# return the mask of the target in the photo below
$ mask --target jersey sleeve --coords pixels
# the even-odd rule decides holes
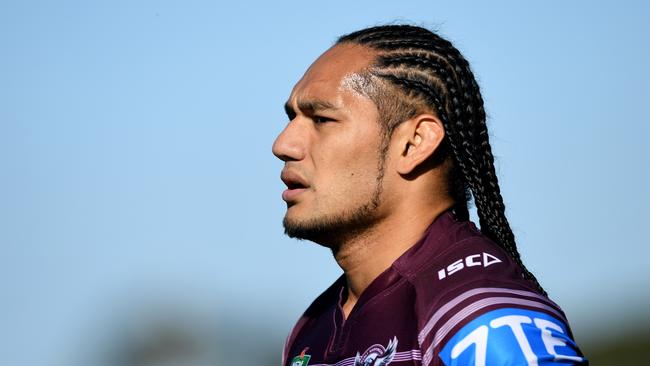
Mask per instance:
[[[440,362],[446,366],[484,365],[583,365],[588,364],[569,334],[567,327],[562,320],[543,312],[517,308],[498,308],[478,316],[453,333],[449,339],[442,344],[438,355]]]
[[[480,240],[469,240],[442,254],[434,266],[426,271],[415,281],[418,300],[418,341],[422,354],[422,366],[490,366],[523,365],[588,365],[587,361],[574,341],[565,316],[560,308],[521,277],[521,271],[500,248]]]

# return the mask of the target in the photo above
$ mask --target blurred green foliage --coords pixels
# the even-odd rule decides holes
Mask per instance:
[[[614,339],[610,339],[597,342],[582,344],[582,350],[590,361],[590,365],[607,366],[649,365],[650,361],[650,329],[641,330],[628,333],[623,336],[618,336]]]

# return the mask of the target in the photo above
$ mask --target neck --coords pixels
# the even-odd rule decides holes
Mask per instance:
[[[432,221],[451,206],[448,202],[444,202],[424,212],[418,212],[414,210],[409,215],[392,215],[374,227],[361,234],[346,239],[338,245],[338,249],[335,254],[335,259],[343,270],[346,277],[348,290],[347,299],[343,307],[344,314],[346,319],[363,292],[375,278],[391,266],[394,261],[420,240]]]

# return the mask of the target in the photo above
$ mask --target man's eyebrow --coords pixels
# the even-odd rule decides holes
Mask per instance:
[[[319,111],[328,110],[338,110],[339,108],[333,104],[329,102],[324,100],[315,99],[313,100],[302,100],[297,102],[298,109],[306,113],[311,113]],[[286,102],[284,108],[287,115],[292,115],[296,113],[293,108],[288,101]]]

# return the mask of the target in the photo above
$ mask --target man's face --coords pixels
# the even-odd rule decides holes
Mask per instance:
[[[290,121],[273,144],[273,153],[286,163],[282,172],[282,179],[288,187],[281,196],[287,202],[287,211],[284,220],[285,231],[289,236],[312,240],[330,247],[346,235],[355,235],[370,227],[381,218],[380,202],[382,187],[384,160],[379,150],[382,132],[377,122],[378,116],[377,108],[371,100],[355,91],[352,86],[359,78],[358,72],[372,61],[373,53],[369,49],[354,45],[338,45],[327,51],[316,60],[293,89],[286,106]]]

